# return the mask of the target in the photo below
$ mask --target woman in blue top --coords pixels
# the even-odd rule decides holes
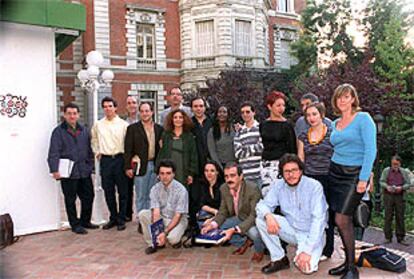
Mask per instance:
[[[330,207],[335,213],[335,222],[338,228],[343,243],[346,256],[345,263],[328,271],[330,275],[342,275],[342,278],[359,278],[359,274],[354,264],[355,253],[353,215],[356,207],[359,203],[366,190],[372,168],[376,155],[376,129],[375,124],[368,113],[360,111],[358,95],[354,87],[349,84],[344,84],[337,87],[332,98],[332,104],[334,113],[341,116],[333,122],[332,131],[330,140],[334,148],[334,152],[332,158],[329,172],[328,201]]]

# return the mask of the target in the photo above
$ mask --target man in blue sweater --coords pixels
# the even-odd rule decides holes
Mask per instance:
[[[94,193],[91,177],[93,166],[93,154],[91,148],[89,131],[78,123],[79,115],[79,107],[72,102],[64,106],[64,120],[52,133],[47,161],[49,166],[50,172],[55,180],[60,180],[62,188],[66,210],[69,222],[73,232],[79,234],[87,234],[87,229],[95,229],[99,226],[90,223]],[[69,177],[63,177],[64,175],[59,172],[59,159],[68,159],[74,163]],[[75,201],[78,196],[81,202],[81,212],[80,219],[78,219]]]

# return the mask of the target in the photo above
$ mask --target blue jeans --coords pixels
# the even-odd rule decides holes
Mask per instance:
[[[152,161],[148,161],[146,174],[142,176],[136,176],[134,181],[136,194],[136,213],[138,213],[142,210],[145,209],[150,209],[150,192],[152,187],[156,182],[156,176],[154,168],[154,162]]]
[[[260,252],[260,253],[264,252],[265,246],[255,225],[247,231],[247,235],[253,242],[255,252]],[[225,230],[234,227],[238,225],[243,222],[236,216],[234,216],[225,220],[225,221],[220,227],[220,229]],[[246,239],[242,236],[239,234],[233,234],[233,235],[229,242],[233,245],[240,247],[243,245]]]

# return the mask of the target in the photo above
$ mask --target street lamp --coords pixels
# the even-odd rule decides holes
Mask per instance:
[[[378,182],[375,188],[375,210],[378,214],[379,213],[381,209],[381,188],[379,183],[380,175],[380,165],[381,167],[380,161],[380,157],[379,150],[378,148],[377,154],[376,171],[377,179],[376,179]],[[381,135],[383,129],[384,119],[385,121],[384,116],[379,113],[375,115],[374,115],[373,119],[374,119],[377,129],[377,136]]]
[[[98,92],[99,88],[110,85],[114,77],[114,73],[108,69],[101,72],[100,66],[102,66],[104,61],[102,54],[98,51],[94,50],[89,52],[86,57],[87,68],[79,71],[77,75],[80,82],[81,87],[86,90],[87,93],[92,94],[93,120],[94,125],[98,120]],[[93,212],[94,214],[94,223],[101,224],[105,223],[102,212],[103,204],[103,190],[101,186],[101,179],[99,173],[99,162],[95,157],[95,175],[94,179],[95,199]]]

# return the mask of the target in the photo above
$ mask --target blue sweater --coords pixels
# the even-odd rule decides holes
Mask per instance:
[[[365,112],[358,112],[352,122],[344,129],[340,131],[336,129],[336,124],[339,119],[336,119],[332,124],[332,131],[330,139],[331,142],[334,147],[334,153],[331,160],[338,164],[348,166],[362,166],[359,176],[359,179],[363,181],[368,181],[376,156],[377,149],[376,146],[376,126],[369,114]]]

